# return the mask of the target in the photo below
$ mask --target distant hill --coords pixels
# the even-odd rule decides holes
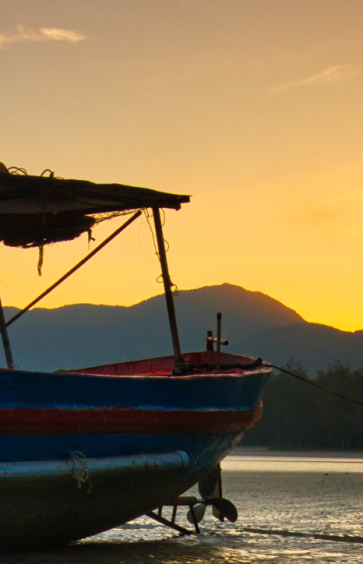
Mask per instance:
[[[348,363],[353,368],[363,365],[363,331],[346,332],[323,325],[308,323],[297,313],[276,300],[260,292],[252,292],[231,284],[225,284],[181,292],[175,299],[182,350],[204,350],[206,331],[211,328],[215,333],[217,311],[223,312],[222,335],[230,341],[229,351],[254,356],[260,356],[278,365],[285,364],[289,359],[300,360],[313,376],[318,368],[324,368],[338,360]],[[55,309],[37,308],[27,313],[9,328],[9,332],[15,363],[20,369],[47,370],[66,369],[147,357],[151,356],[173,354],[164,296],[160,295],[129,307],[82,304],[70,305]],[[16,308],[4,307],[5,315],[8,319],[17,312]],[[5,365],[4,355],[0,347],[0,365]]]
[[[342,331],[326,325],[305,322],[288,326],[271,328],[231,343],[231,347],[234,351],[253,356],[260,356],[278,365],[282,365],[291,358],[295,360],[302,361],[304,366],[309,372],[313,376],[319,368],[326,369],[329,365],[333,365],[338,360],[347,364],[353,368],[363,365],[363,331],[349,332]]]
[[[162,294],[130,307],[79,304],[53,309],[37,308],[27,313],[8,329],[15,362],[19,368],[34,370],[51,370],[73,368],[160,355],[173,354],[164,298]],[[305,323],[300,315],[276,300],[260,292],[252,292],[230,284],[219,285],[181,292],[175,299],[182,350],[204,350],[206,332],[209,328],[215,330],[217,311],[223,312],[223,336],[238,345],[245,339],[268,330]],[[5,306],[5,315],[8,319],[19,310]],[[4,357],[0,361],[4,365]],[[237,349],[228,347],[232,351]]]

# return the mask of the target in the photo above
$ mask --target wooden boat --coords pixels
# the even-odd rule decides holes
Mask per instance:
[[[0,551],[56,546],[107,530],[171,502],[211,471],[261,415],[263,389],[270,371],[249,357],[220,352],[221,335],[217,335],[217,350],[181,354],[159,212],[160,207],[178,208],[190,198],[122,185],[97,185],[83,181],[56,179],[53,175],[38,177],[0,173],[0,238],[7,244],[18,246],[39,246],[59,240],[71,239],[90,228],[96,214],[107,214],[152,207],[174,351],[172,356],[51,373],[15,370],[6,329],[12,322],[36,303],[38,299],[6,323],[2,315],[1,331],[8,364],[0,373]],[[141,213],[136,213],[128,223]]]

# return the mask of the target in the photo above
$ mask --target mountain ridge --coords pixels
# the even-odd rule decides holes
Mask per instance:
[[[229,351],[254,356],[261,356],[276,364],[284,364],[291,358],[302,361],[310,371],[325,367],[338,359],[363,365],[363,331],[344,332],[332,327],[307,322],[295,311],[260,291],[250,291],[236,285],[224,284],[180,291],[175,301],[182,350],[204,350],[206,331],[210,329],[215,331],[217,311],[223,313],[222,336],[230,341]],[[15,362],[21,369],[42,370],[70,369],[85,366],[172,354],[172,347],[164,295],[162,294],[129,306],[114,306],[99,304],[69,304],[53,309],[35,307],[8,328]],[[3,308],[7,320],[20,310],[11,306]],[[0,363],[5,365],[4,355]]]

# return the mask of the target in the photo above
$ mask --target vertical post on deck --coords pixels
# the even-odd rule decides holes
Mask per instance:
[[[172,284],[169,273],[163,235],[159,208],[153,208],[153,215],[159,255],[161,266],[167,309],[173,346],[175,362],[175,372],[183,372],[183,367],[185,366],[185,362],[181,352],[173,297],[172,290]]]
[[[218,312],[220,313],[217,313],[217,357],[216,368],[216,372],[220,372],[220,368],[221,364],[220,362],[221,352],[221,327],[222,313]]]
[[[6,359],[8,368],[10,369],[14,369],[15,365],[14,365],[10,343],[8,336],[7,328],[5,326],[5,319],[2,305],[1,301],[1,297],[0,300],[0,327],[2,327],[1,332],[2,340]]]

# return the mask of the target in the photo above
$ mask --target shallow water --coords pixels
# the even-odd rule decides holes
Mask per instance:
[[[62,550],[5,555],[0,556],[0,564],[130,564],[153,563],[174,564],[221,563],[226,562],[246,564],[281,563],[363,563],[363,454],[340,454],[288,453],[278,454],[262,450],[238,449],[223,462],[223,477],[224,495],[235,503],[239,511],[238,523],[221,523],[212,517],[210,508],[201,525],[202,532],[201,536],[182,537],[145,517]],[[190,527],[185,518],[185,511],[180,507],[177,522],[182,525]],[[282,536],[272,532],[285,532],[307,535],[303,536]],[[253,533],[247,529],[263,530],[268,534]],[[314,534],[325,535],[329,540],[314,538]],[[338,542],[332,538],[344,540],[343,534],[348,542]],[[163,513],[168,516],[168,508]]]

